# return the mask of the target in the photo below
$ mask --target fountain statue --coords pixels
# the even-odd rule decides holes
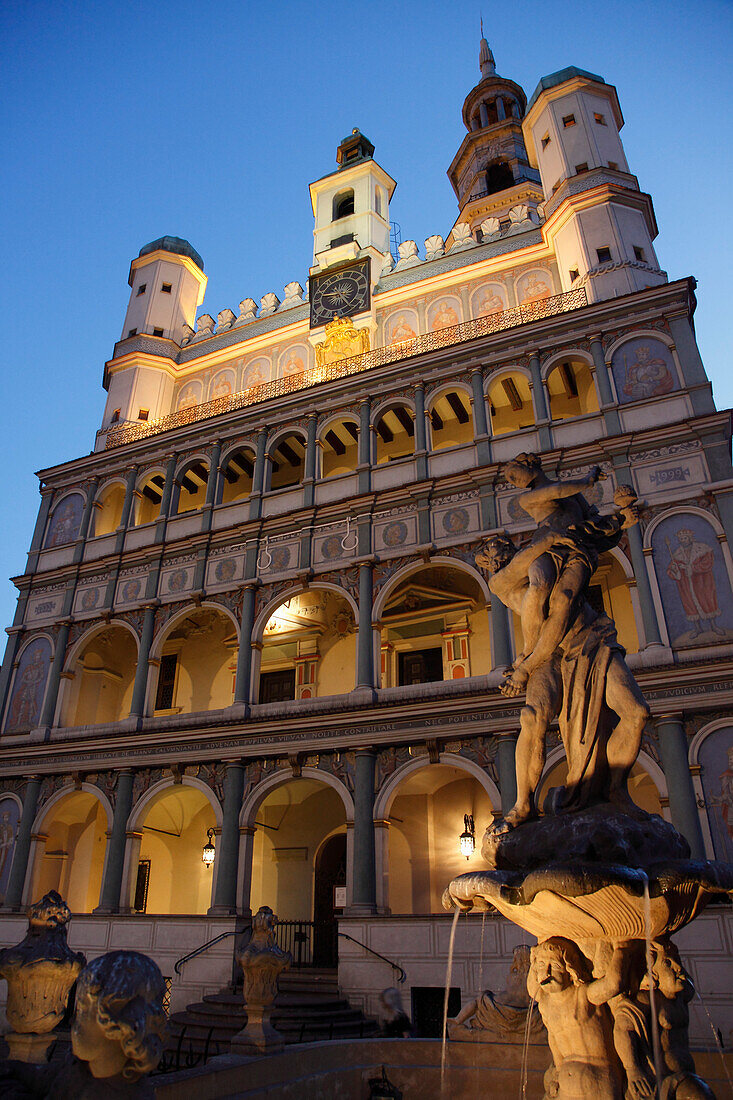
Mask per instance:
[[[612,619],[594,610],[587,601],[588,584],[600,554],[619,543],[624,529],[638,522],[641,507],[632,488],[620,486],[614,495],[615,511],[605,517],[585,500],[584,491],[604,474],[597,466],[582,480],[553,481],[544,474],[537,455],[520,454],[503,468],[507,481],[523,490],[517,501],[537,526],[521,550],[505,534],[490,536],[475,559],[488,575],[490,590],[521,619],[523,649],[506,672],[501,691],[510,698],[524,694],[516,752],[517,798],[514,807],[486,830],[481,851],[488,868],[454,878],[444,894],[445,908],[496,910],[539,939],[532,951],[527,985],[546,1026],[553,1062],[545,1080],[547,1100],[642,1100],[657,1093],[666,1100],[711,1097],[713,1092],[695,1075],[687,1041],[688,1003],[693,989],[669,936],[692,920],[712,897],[733,893],[733,866],[710,861],[691,861],[688,842],[666,821],[635,806],[628,793],[627,779],[639,752],[648,707],[627,665]],[[535,801],[545,758],[545,733],[556,718],[569,767],[565,785],[551,792],[540,815]]]
[[[0,951],[0,976],[8,982],[7,1018],[12,1030],[5,1036],[12,1059],[34,1063],[43,1063],[55,1038],[52,1032],[64,1017],[71,988],[86,961],[84,954],[72,952],[67,943],[67,926],[71,917],[70,909],[56,891],[51,891],[29,909],[27,934],[19,944]]]
[[[156,963],[143,954],[133,951],[114,951],[96,958],[82,969],[77,980],[75,1010],[71,1028],[71,1050],[65,1061],[44,1066],[29,1066],[13,1060],[0,1064],[0,1094],[7,1100],[35,1097],[56,1100],[108,1100],[115,1097],[154,1100],[154,1090],[146,1077],[158,1064],[162,1055],[166,1018],[163,1006],[165,981]]]
[[[530,948],[524,944],[514,949],[511,967],[506,980],[506,989],[496,993],[490,990],[485,991],[463,1009],[456,1018],[447,1021],[447,1035],[452,1041],[519,1043],[524,1043],[526,1039],[536,1042],[546,1042],[545,1028],[538,1013],[531,1013],[532,1003],[527,986],[530,964]]]
[[[232,1039],[231,1049],[233,1053],[242,1054],[273,1053],[283,1048],[283,1038],[270,1022],[274,1001],[277,995],[279,977],[282,971],[290,967],[292,960],[290,952],[283,951],[277,944],[274,930],[277,923],[277,917],[269,906],[262,906],[253,918],[251,938],[244,949],[235,956],[242,969],[244,981],[244,999],[247,1012],[247,1026]]]

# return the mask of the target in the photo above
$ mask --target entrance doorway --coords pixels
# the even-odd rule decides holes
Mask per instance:
[[[336,889],[346,890],[346,835],[342,833],[330,837],[322,846],[317,856],[315,868],[314,897],[314,919],[313,966],[331,968],[336,967],[338,959],[336,910],[342,907],[337,905]]]

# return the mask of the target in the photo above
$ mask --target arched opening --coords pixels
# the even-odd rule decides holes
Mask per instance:
[[[338,956],[335,914],[344,908],[346,887],[347,840],[345,832],[339,832],[328,838],[319,848],[315,860],[313,917],[314,923],[313,952],[313,965],[321,967],[332,967],[337,965]]]
[[[321,477],[326,478],[350,473],[357,469],[358,461],[358,451],[359,425],[355,420],[345,419],[340,419],[330,423],[320,439],[321,449]]]
[[[173,625],[159,650],[159,663],[154,705],[154,714],[196,713],[223,708],[232,705],[238,648],[237,634],[233,622],[227,615],[212,608],[203,607],[192,611]]]
[[[107,816],[99,799],[87,791],[73,790],[53,805],[44,819],[39,830],[39,845],[35,861],[31,897],[36,900],[51,890],[59,891],[73,913],[90,913],[99,903],[106,847]]]
[[[121,721],[129,715],[137,662],[137,645],[131,632],[123,627],[111,625],[96,633],[78,652],[69,671],[61,722],[62,726],[82,726]]]
[[[647,812],[662,815],[662,809],[659,790],[651,777],[641,764],[637,761],[632,768],[628,783],[629,794],[636,805]],[[567,778],[567,761],[563,758],[548,771],[540,785],[537,804],[541,808],[552,789],[564,785]]]
[[[209,464],[202,459],[197,459],[187,465],[178,476],[178,490],[176,514],[184,514],[201,508],[205,502],[209,473]]]
[[[291,930],[289,946],[300,963],[315,963],[329,949],[333,935],[334,897],[333,888],[342,877],[341,862],[345,849],[346,817],[343,801],[336,790],[314,778],[303,776],[289,780],[271,790],[261,803],[256,813],[252,871],[251,906],[254,913],[261,905],[271,905],[282,922],[319,921],[322,928],[311,938],[307,929]],[[293,933],[299,931],[301,938],[296,939]]]
[[[229,455],[222,469],[222,503],[230,503],[248,498],[252,490],[255,456],[253,451],[242,447]]]
[[[472,443],[474,439],[474,428],[471,404],[468,395],[461,389],[449,389],[440,393],[431,403],[428,410],[431,429],[431,446],[434,451],[451,447]]]
[[[137,526],[153,522],[159,516],[165,483],[164,474],[157,472],[146,476],[140,484],[136,494],[136,503],[133,524]]]
[[[216,827],[215,813],[210,800],[196,787],[179,784],[160,792],[148,808],[138,830],[142,833],[138,862],[133,881],[132,907],[134,911],[158,914],[205,914],[211,904],[213,869],[203,863],[202,852],[208,840],[208,830]]]
[[[534,412],[528,380],[520,372],[504,376],[490,385],[488,392],[492,434],[497,435],[504,434],[533,426],[535,421]]]
[[[637,653],[639,648],[639,640],[635,617],[629,589],[629,582],[619,561],[610,552],[601,556],[598,566],[590,581],[588,596],[588,600],[597,612],[604,612],[616,622],[618,640],[628,653]]]
[[[301,484],[304,474],[305,448],[304,441],[299,434],[291,432],[280,437],[270,452],[269,460],[270,470],[269,487],[273,490],[288,488]]]
[[[389,811],[389,905],[393,914],[425,914],[441,912],[441,898],[447,882],[457,875],[478,868],[481,837],[494,818],[493,807],[487,793],[476,778],[459,767],[443,764],[432,764],[411,772],[399,786]],[[467,859],[460,851],[459,838],[464,829],[464,817],[467,813],[473,817],[477,846],[474,856]]]
[[[486,171],[486,189],[488,194],[492,194],[513,187],[515,182],[512,170],[509,164],[503,161],[497,161],[487,165]],[[493,110],[496,111],[495,105]]]
[[[94,529],[93,536],[101,536],[114,532],[120,526],[125,496],[125,486],[120,483],[115,483],[106,489],[95,503]]]
[[[569,357],[554,365],[547,377],[547,390],[549,398],[550,415],[553,420],[562,420],[599,411],[599,404],[592,375],[588,364],[582,360]]]
[[[355,209],[353,189],[349,189],[338,193],[333,200],[333,216],[332,220],[336,221],[340,219],[354,214]]]
[[[387,597],[381,616],[381,687],[387,687],[465,678],[489,673],[490,666],[489,623],[484,597],[478,582],[461,570],[442,565],[425,567],[403,579]]]
[[[414,454],[415,444],[415,433],[414,414],[408,406],[399,404],[386,409],[377,416],[374,425],[376,440],[376,465],[384,464]]]
[[[270,616],[264,630],[259,682],[259,703],[266,703],[343,694],[354,689],[356,641],[353,612],[348,601],[331,591],[315,588],[309,589],[284,601]]]

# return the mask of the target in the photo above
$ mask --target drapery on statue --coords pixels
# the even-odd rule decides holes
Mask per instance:
[[[502,469],[509,482],[526,490],[519,496],[519,504],[539,525],[527,545],[519,551],[506,535],[490,536],[475,559],[489,575],[489,589],[520,617],[525,648],[505,674],[502,692],[511,697],[526,692],[516,753],[517,803],[493,829],[498,836],[536,815],[535,795],[544,763],[544,739],[550,723],[557,717],[569,767],[567,782],[555,807],[557,811],[583,808],[598,801],[628,804],[627,778],[637,756],[649,710],[625,662],[612,619],[593,610],[586,599],[587,587],[602,552],[618,544],[623,530],[637,522],[639,508],[634,490],[622,485],[613,496],[618,510],[604,517],[581,494],[604,475],[598,466],[584,479],[555,482],[543,473],[536,455],[520,454]]]
[[[520,945],[514,949],[511,967],[506,980],[506,989],[496,992],[486,990],[464,1008],[455,1019],[447,1020],[447,1032],[450,1039],[454,1041],[523,1043],[527,1034],[532,1042],[541,1042],[547,1040],[539,1013],[534,1013],[527,1022],[532,1004],[526,983],[530,966],[530,948],[526,945]]]

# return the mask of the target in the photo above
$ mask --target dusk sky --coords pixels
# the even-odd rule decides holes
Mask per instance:
[[[4,163],[2,205],[4,331],[2,345],[4,393],[0,439],[5,476],[0,493],[5,520],[0,545],[0,626],[12,622],[16,590],[5,578],[23,571],[39,501],[35,471],[92,451],[104,406],[103,367],[120,335],[128,297],[128,266],[142,245],[165,234],[186,237],[203,257],[209,281],[202,312],[217,313],[297,280],[305,286],[312,257],[312,217],[307,184],[335,168],[335,146],[357,125],[376,146],[375,157],[398,182],[391,210],[404,238],[422,243],[432,233],[448,234],[458,209],[445,172],[462,139],[461,103],[477,81],[480,5],[423,2],[217,3],[159,0],[157,4],[5,0],[0,15],[0,58],[3,74],[2,146]],[[731,74],[733,4],[720,0],[515,3],[483,6],[484,27],[500,74],[518,81],[530,96],[542,76],[574,64],[615,83],[626,122],[621,134],[631,170],[652,196],[659,228],[657,255],[670,280],[692,275],[698,280],[697,335],[719,409],[733,404],[729,325],[732,310],[730,270]]]

